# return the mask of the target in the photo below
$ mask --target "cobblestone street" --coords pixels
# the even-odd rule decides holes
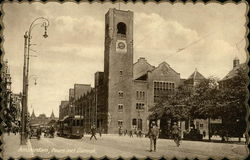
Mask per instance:
[[[226,157],[230,159],[244,159],[248,155],[248,151],[246,145],[240,144],[216,143],[207,142],[189,141],[182,141],[180,147],[177,147],[173,141],[168,139],[159,139],[157,142],[157,152],[149,152],[149,138],[136,138],[138,137],[130,138],[127,136],[108,135],[104,135],[101,137],[97,136],[97,140],[92,139],[90,142],[89,135],[87,135],[81,139],[69,139],[60,137],[50,138],[46,138],[42,137],[40,140],[34,139],[28,140],[27,146],[20,146],[19,135],[12,134],[9,136],[5,134],[3,139],[5,144],[4,149],[4,159],[11,157],[16,158],[21,156],[26,157],[32,157],[37,156],[45,158],[55,156],[59,158],[70,156],[73,157],[88,157],[93,156],[98,158],[107,155],[108,157],[115,158],[121,156],[125,158],[131,157],[135,156],[139,158],[152,157],[161,157],[163,156],[169,158],[177,157],[178,158],[193,158],[206,159],[210,158],[219,159]]]

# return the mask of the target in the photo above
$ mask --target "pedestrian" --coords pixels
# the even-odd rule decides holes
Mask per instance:
[[[12,128],[8,127],[7,131],[8,133],[8,137],[10,135],[11,129]]]
[[[180,145],[180,128],[178,127],[176,122],[174,122],[174,124],[172,128],[172,134],[175,142],[178,148]]]
[[[139,130],[138,134],[141,139],[142,136],[142,132],[143,131]]]
[[[135,133],[136,137],[138,137],[138,133],[137,129],[135,129]]]
[[[206,136],[206,131],[204,129],[203,134],[204,139]]]
[[[156,125],[154,121],[153,121],[149,130],[149,133],[148,133],[150,140],[150,151],[151,153],[154,145],[154,151],[156,151],[156,142],[159,136],[159,129]]]
[[[127,132],[127,128],[124,132],[124,136],[126,136]]]
[[[94,137],[97,141],[96,135],[95,137],[96,133],[96,129],[94,124],[91,128],[91,135],[90,140]]]
[[[131,129],[129,133],[130,137],[133,137],[133,131]]]
[[[50,135],[53,139],[54,137],[55,130],[53,126],[51,126],[50,131]]]
[[[248,146],[249,142],[249,136],[247,132],[244,133],[245,140],[245,144],[247,144]]]
[[[119,127],[119,136],[123,135],[122,134],[122,129],[123,128]]]

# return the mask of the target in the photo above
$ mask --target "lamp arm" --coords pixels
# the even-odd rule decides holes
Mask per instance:
[[[35,19],[31,24],[29,28],[29,33],[28,31],[29,35],[29,39],[30,38],[31,32],[33,29],[37,24],[34,25],[35,22],[39,20],[43,20],[46,21],[42,23],[46,26],[44,27],[48,27],[49,26],[49,22],[48,19],[47,19],[43,17],[39,17]],[[46,24],[46,22],[47,22],[47,23]],[[39,22],[39,24],[40,24],[40,23]]]

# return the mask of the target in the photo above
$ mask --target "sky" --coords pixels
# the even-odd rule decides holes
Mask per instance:
[[[103,3],[94,2],[90,3],[86,2],[79,3],[69,2],[62,3],[52,2],[42,3],[38,2],[28,3],[13,3],[5,2],[2,7],[4,12],[3,19],[4,28],[3,32],[4,38],[3,48],[5,53],[4,60],[8,59],[12,81],[12,91],[19,94],[22,90],[23,53],[24,51],[24,34],[28,29],[33,20],[39,17],[44,17],[48,19],[50,23],[48,29],[48,38],[43,38],[44,28],[38,25],[32,30],[31,49],[37,52],[31,52],[32,56],[30,60],[29,96],[28,100],[30,114],[34,108],[36,115],[44,113],[49,117],[53,109],[53,111],[57,117],[61,100],[68,100],[68,91],[75,83],[84,84],[94,84],[94,73],[97,71],[103,71],[104,61],[104,16],[109,8],[114,8],[119,9],[119,4],[107,2]],[[177,3],[173,4],[165,2],[160,3],[148,2],[146,3],[139,2],[135,3],[120,3],[120,10],[129,10],[134,12],[134,63],[140,57],[145,57],[151,65],[158,66],[161,62],[165,61],[185,79],[194,72],[195,68],[206,77],[214,76],[221,79],[232,69],[233,59],[237,56],[241,63],[247,62],[248,58],[246,50],[247,40],[245,37],[247,31],[246,26],[246,17],[248,10],[246,3],[227,3],[223,5],[218,3],[210,3],[206,4],[200,3]],[[36,78],[37,85],[34,84]]]

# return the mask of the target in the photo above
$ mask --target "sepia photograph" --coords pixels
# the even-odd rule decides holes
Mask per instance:
[[[32,158],[37,157],[44,159],[55,157],[59,159],[72,158],[116,158],[130,159],[134,157],[138,158],[195,159],[246,159],[249,154],[248,146],[249,142],[249,125],[248,86],[249,82],[248,69],[248,17],[249,7],[247,1],[221,3],[213,2],[206,3],[189,1],[185,3],[180,1],[173,3],[165,1],[160,2],[150,1],[146,2],[138,1],[134,2],[118,0],[114,2],[110,1],[77,2],[69,1],[61,3],[53,1],[41,2],[28,2],[6,1],[1,4],[2,45],[1,68],[1,133],[1,158],[6,159]]]

